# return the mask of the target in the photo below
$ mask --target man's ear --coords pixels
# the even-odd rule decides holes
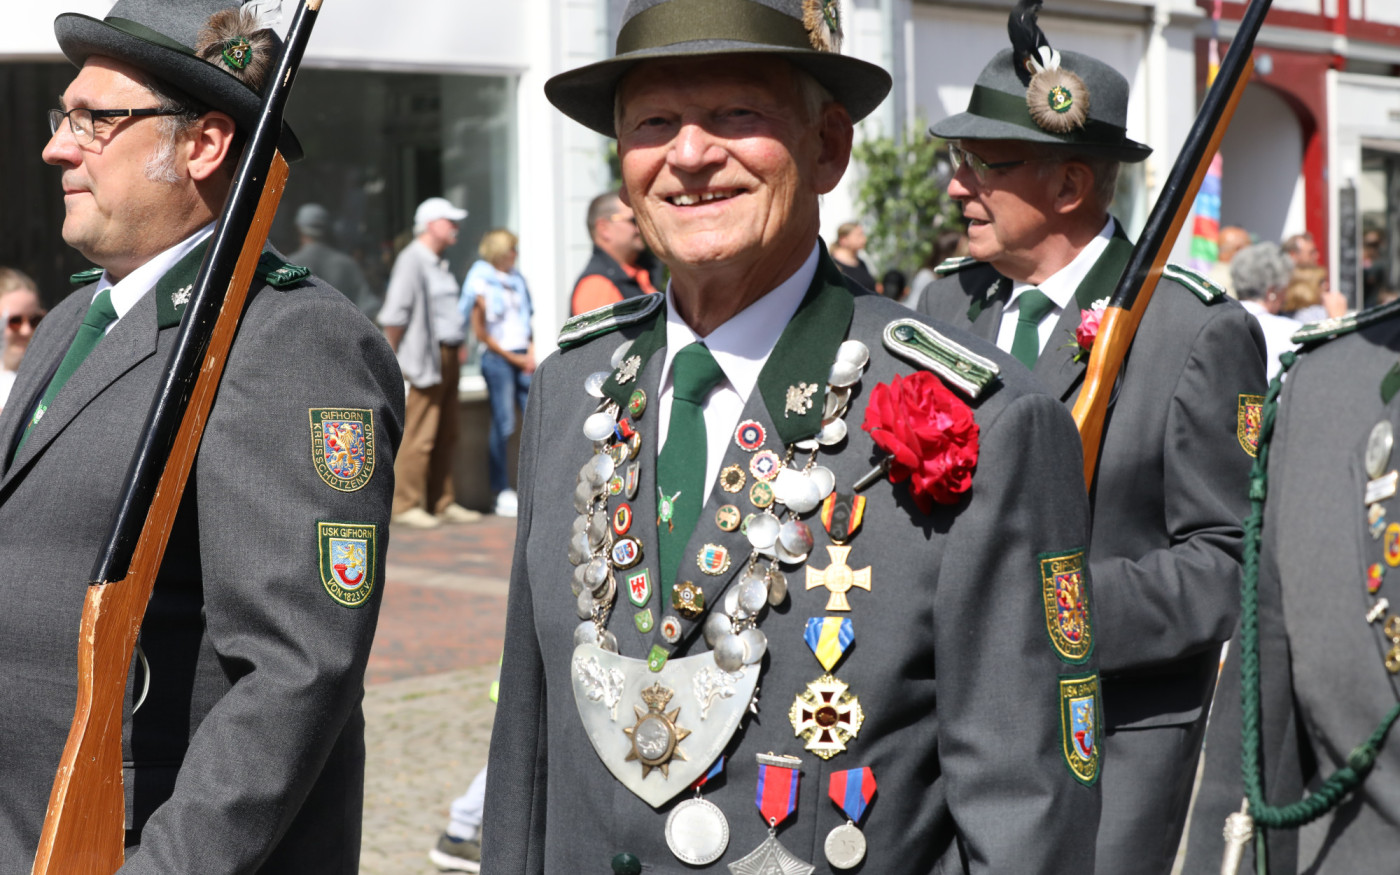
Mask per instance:
[[[1095,183],[1094,175],[1088,165],[1078,161],[1070,160],[1062,163],[1057,169],[1057,185],[1054,196],[1053,209],[1057,214],[1068,215],[1076,212],[1092,202]]]
[[[822,108],[817,127],[820,145],[813,182],[818,194],[825,194],[833,190],[846,171],[851,157],[853,138],[853,123],[845,107],[833,100]]]
[[[211,111],[203,115],[185,145],[188,157],[187,168],[191,178],[197,182],[205,181],[215,174],[224,164],[236,135],[236,124],[230,116],[218,111]]]

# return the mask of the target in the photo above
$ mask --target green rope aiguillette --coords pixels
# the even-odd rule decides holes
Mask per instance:
[[[1352,750],[1345,765],[1335,771],[1316,791],[1294,803],[1277,807],[1265,803],[1259,758],[1262,736],[1260,717],[1260,671],[1258,607],[1259,558],[1267,484],[1267,464],[1283,377],[1297,359],[1297,353],[1289,352],[1280,356],[1280,370],[1269,386],[1262,409],[1259,448],[1250,476],[1251,515],[1244,522],[1245,535],[1241,601],[1240,655],[1242,679],[1242,775],[1249,813],[1257,827],[1294,829],[1312,821],[1336,807],[1345,795],[1355,789],[1368,775],[1391,726],[1400,716],[1400,702],[1389,711],[1366,741]],[[1257,872],[1267,872],[1263,829],[1255,828]]]

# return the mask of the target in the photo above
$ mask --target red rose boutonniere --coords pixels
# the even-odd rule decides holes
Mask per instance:
[[[1100,328],[1100,323],[1104,312],[1108,304],[1108,297],[1094,301],[1089,309],[1081,311],[1081,321],[1074,333],[1074,343],[1069,345],[1078,346],[1072,360],[1077,363],[1088,359]]]
[[[979,430],[971,409],[932,373],[920,371],[906,377],[895,376],[888,384],[877,384],[872,390],[862,426],[880,449],[890,454],[879,470],[887,471],[892,484],[909,480],[911,495],[922,513],[931,513],[934,503],[954,505],[970,487],[978,456]]]

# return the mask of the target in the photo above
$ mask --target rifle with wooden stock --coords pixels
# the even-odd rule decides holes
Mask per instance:
[[[1087,368],[1083,386],[1072,412],[1083,442],[1086,488],[1092,488],[1102,440],[1103,427],[1112,391],[1142,317],[1160,279],[1169,252],[1189,214],[1209,164],[1217,150],[1253,71],[1252,49],[1272,0],[1252,0],[1241,20],[1219,72],[1206,97],[1171,172],[1103,314]]]
[[[254,273],[285,186],[289,166],[277,149],[287,99],[323,0],[303,0],[290,25],[280,60],[266,87],[258,121],[247,141],[222,214],[214,231],[125,480],[108,539],[90,577],[80,628],[77,702],[68,737],[54,781],[32,873],[36,875],[112,875],[124,862],[124,795],[122,771],[123,700],[136,641],[227,357],[241,318]]]

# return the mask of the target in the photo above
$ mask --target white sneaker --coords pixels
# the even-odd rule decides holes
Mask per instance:
[[[505,517],[514,517],[517,515],[518,505],[517,493],[513,490],[507,488],[497,495],[494,507],[494,511],[495,515]]]
[[[438,518],[421,508],[414,508],[400,514],[393,516],[391,522],[402,527],[423,530],[436,528],[441,524]]]
[[[446,507],[437,517],[443,522],[452,523],[471,523],[479,521],[483,516],[480,512],[466,508],[454,502]]]

